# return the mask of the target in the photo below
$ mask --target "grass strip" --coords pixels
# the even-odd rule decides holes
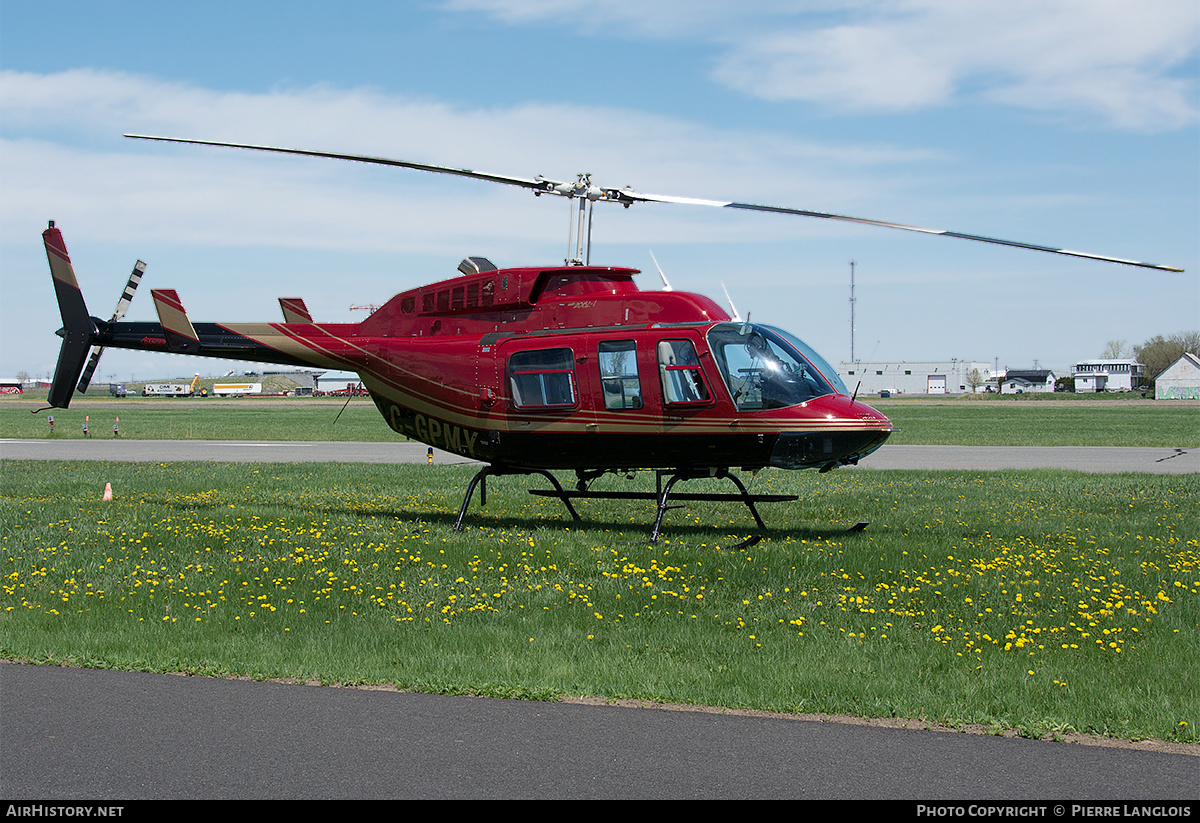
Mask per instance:
[[[0,403],[0,437],[73,439],[83,437],[82,426],[86,419],[92,437],[113,438],[112,428],[119,418],[120,436],[127,439],[388,442],[400,437],[388,428],[372,401],[355,399],[342,412],[342,404],[295,399],[271,401],[176,401],[163,399],[76,403],[69,409],[30,415],[31,404]],[[952,404],[906,401],[879,406],[898,429],[889,442],[893,444],[1003,446],[1099,446],[1200,447],[1200,406],[1136,405],[1075,404],[1063,406],[1028,403],[994,404],[964,402]],[[52,434],[46,418],[51,412],[56,420]]]

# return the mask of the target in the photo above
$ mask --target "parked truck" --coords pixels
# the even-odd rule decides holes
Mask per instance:
[[[256,382],[254,383],[228,383],[224,384],[216,383],[213,384],[213,395],[217,397],[232,397],[262,394],[262,382]]]
[[[149,397],[189,397],[192,393],[190,387],[185,384],[144,384],[141,395]]]

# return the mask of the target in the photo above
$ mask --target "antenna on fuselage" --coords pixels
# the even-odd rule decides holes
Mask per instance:
[[[734,304],[724,283],[722,281],[721,285],[731,309],[733,321],[741,322],[740,316]]]
[[[672,291],[672,288],[667,279],[663,270],[659,264],[652,251],[649,252],[659,273],[664,285],[664,291]]]

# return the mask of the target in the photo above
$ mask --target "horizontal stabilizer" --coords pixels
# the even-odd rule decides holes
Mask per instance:
[[[313,319],[302,298],[286,298],[280,297],[278,300],[285,319],[285,323],[312,323]]]
[[[177,353],[196,353],[200,350],[199,337],[188,316],[176,291],[172,289],[152,289],[151,293],[160,322],[166,336],[168,350]]]

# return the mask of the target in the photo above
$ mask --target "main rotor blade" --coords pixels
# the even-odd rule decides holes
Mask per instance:
[[[347,160],[372,164],[392,166],[448,174],[527,188],[539,193],[562,194],[558,189],[569,184],[538,177],[532,179],[478,171],[369,156],[228,142],[131,134],[124,134],[127,138],[179,143],[238,148],[279,153]]]
[[[607,188],[591,185],[589,175],[581,175],[577,183],[564,183],[540,177],[527,178],[368,156],[195,139],[126,134],[128,138],[247,149],[345,160],[449,174],[527,188],[540,195],[544,193],[570,197],[585,197],[594,201],[618,202],[627,207],[636,202],[657,202],[708,206],[810,217],[952,237],[974,241],[1171,272],[1183,272],[1182,268],[1143,262],[1110,256],[944,230],[920,227],[890,222],[794,208],[725,201],[639,193],[629,188]]]
[[[622,196],[632,201],[679,203],[820,218],[950,237],[1083,258],[1172,272],[1184,272],[1182,268],[1137,261],[1110,256],[969,234],[953,231],[920,227],[890,222],[801,209],[753,204],[637,193],[629,190],[622,190]]]

